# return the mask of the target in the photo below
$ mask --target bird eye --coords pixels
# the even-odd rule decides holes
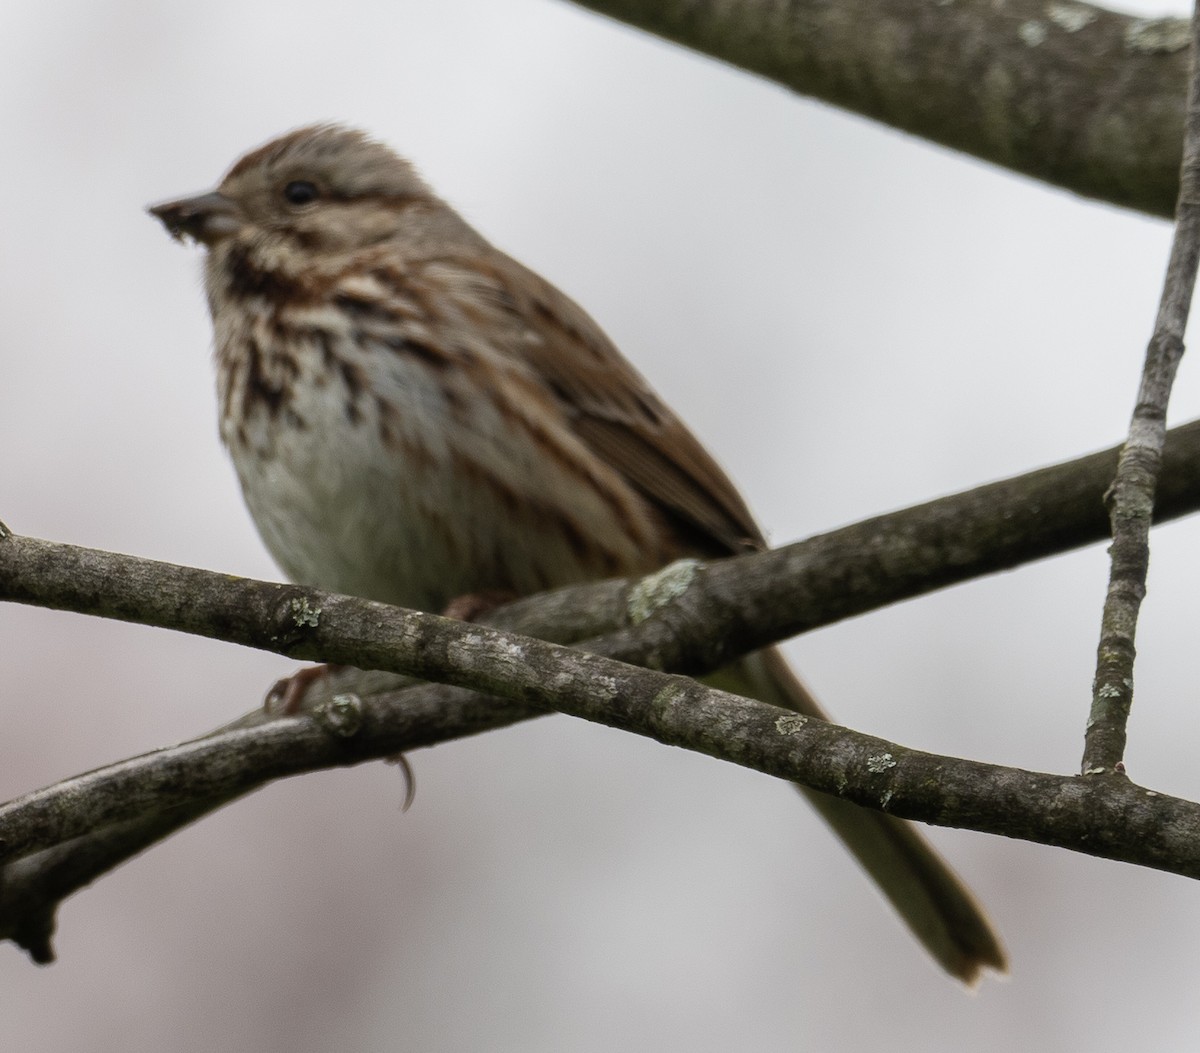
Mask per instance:
[[[310,203],[319,197],[319,190],[312,182],[304,180],[296,180],[287,183],[283,190],[283,196],[290,204],[298,206]]]

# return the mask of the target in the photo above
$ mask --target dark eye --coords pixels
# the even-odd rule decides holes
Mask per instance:
[[[286,184],[283,191],[283,195],[290,204],[298,206],[310,203],[319,197],[318,188],[311,182],[304,180],[295,180]]]

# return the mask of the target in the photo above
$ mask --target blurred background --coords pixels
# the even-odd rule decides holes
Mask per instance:
[[[212,185],[238,154],[288,128],[327,118],[360,125],[400,149],[489,237],[579,299],[728,467],[776,543],[1117,443],[1126,427],[1169,245],[1166,223],[1079,200],[838,112],[555,0],[367,0],[158,4],[143,0],[5,0],[0,12],[0,319],[0,517],[17,532],[261,577],[274,577],[217,439],[209,335],[195,251],[171,243],[143,206]],[[70,900],[61,913],[57,965],[38,969],[9,944],[0,948],[0,1027],[9,1049],[114,1051],[821,1050],[1194,1050],[1198,1018],[1200,888],[1178,877],[960,831],[930,833],[983,898],[1008,941],[1013,976],[968,996],[938,973],[790,788],[749,772],[564,717],[412,755],[420,790],[408,815],[397,771],[379,764],[280,783],[178,835]],[[1078,769],[1106,570],[1101,546],[837,625],[788,646],[815,691],[846,724],[917,747],[1060,773]],[[22,607],[0,606],[0,799],[208,729],[254,706],[291,661],[179,635]],[[1128,762],[1137,782],[1197,798],[1196,614],[1199,523],[1190,519],[1156,531]],[[1200,414],[1198,370],[1185,359],[1172,411],[1175,422]]]

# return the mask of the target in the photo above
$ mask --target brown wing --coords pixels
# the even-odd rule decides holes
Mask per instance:
[[[531,329],[528,339],[521,340],[518,351],[563,405],[578,437],[684,529],[689,541],[706,554],[730,553],[764,545],[762,535],[734,485],[703,447],[625,359],[592,318],[565,295],[520,264],[498,252],[494,277],[506,306]]]

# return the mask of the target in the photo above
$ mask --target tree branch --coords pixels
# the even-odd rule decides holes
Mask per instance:
[[[1154,329],[1148,348],[1127,441],[1122,448],[1114,481],[1108,495],[1113,539],[1109,582],[1105,600],[1082,767],[1085,775],[1122,773],[1128,715],[1132,704],[1136,630],[1149,567],[1149,535],[1165,439],[1167,408],[1177,369],[1184,352],[1184,337],[1200,260],[1200,0],[1191,22],[1191,72],[1179,198],[1170,256]]]
[[[786,4],[763,0],[574,0],[578,5],[605,14],[817,98],[935,142],[1086,196],[1166,217],[1172,216],[1177,193],[1184,117],[1189,33],[1186,20],[1136,18],[1070,0],[950,0],[933,4],[927,0],[798,0]]]
[[[1196,806],[1128,785],[1094,789],[1075,780],[932,756],[708,689],[678,677],[651,676],[596,656],[703,672],[745,649],[898,600],[1100,539],[1107,533],[1101,498],[1117,457],[1112,450],[855,525],[781,550],[710,565],[679,563],[644,582],[603,582],[522,600],[493,615],[499,624],[550,639],[576,640],[608,632],[587,654],[363,601],[0,533],[0,598],[177,628],[302,657],[319,657],[443,678],[505,694],[509,702],[438,684],[385,693],[367,674],[353,673],[354,696],[336,681],[305,718],[270,721],[262,712],[210,736],[70,779],[0,807],[0,934],[28,948],[37,961],[49,960],[56,902],[162,836],[274,778],[377,758],[527,719],[552,707],[717,756],[922,821],[1007,834],[1196,876]],[[1158,514],[1163,519],[1200,508],[1200,421],[1172,431],[1167,440]]]
[[[330,637],[354,636],[356,626],[369,621],[383,635],[407,635],[402,625],[413,618],[463,638],[473,656],[471,678],[489,678],[489,670],[503,670],[506,693],[539,698],[563,711],[715,756],[906,818],[1015,837],[1200,878],[1200,806],[1119,781],[1084,780],[932,755],[702,686],[691,679],[641,670],[589,654],[354,599],[330,596],[321,604]],[[470,692],[428,684],[393,695],[335,695],[317,700],[307,715],[229,730],[76,777],[0,807],[0,934],[28,948],[36,961],[49,961],[54,912],[61,898],[149,843],[271,779],[316,769],[354,764],[537,715],[526,705],[508,706]],[[632,637],[596,642],[596,649],[635,657]]]
[[[650,626],[656,666],[703,674],[761,646],[870,610],[1106,538],[1109,532],[1102,497],[1116,469],[1116,448],[877,517],[771,551],[714,562],[671,606],[676,623]],[[360,626],[361,641],[339,640],[335,654],[321,629],[321,591],[263,582],[69,545],[10,535],[0,539],[0,599],[157,626],[239,643],[301,659],[324,659],[367,668],[393,668],[380,658],[391,644],[373,638],[370,625]],[[520,610],[550,602],[555,616],[571,623],[550,639],[574,639],[630,622],[624,582],[580,585],[510,605]],[[1200,509],[1200,420],[1171,430],[1166,443],[1156,522]],[[438,671],[414,665],[405,671],[428,680]],[[683,621],[694,646],[683,646],[677,627]]]

